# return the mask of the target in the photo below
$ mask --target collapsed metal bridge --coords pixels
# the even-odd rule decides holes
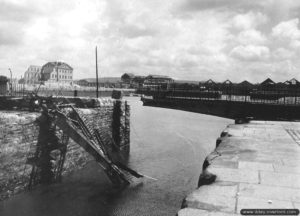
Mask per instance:
[[[28,156],[27,163],[32,165],[32,169],[29,181],[29,188],[41,183],[50,183],[60,181],[62,174],[63,166],[66,159],[67,148],[70,138],[79,145],[89,154],[95,159],[105,172],[112,183],[119,186],[128,185],[132,177],[141,178],[143,175],[127,167],[124,163],[123,157],[129,154],[129,127],[130,121],[128,116],[123,120],[126,122],[121,122],[120,118],[123,114],[121,108],[121,100],[114,100],[112,117],[115,121],[113,127],[117,128],[111,133],[101,125],[103,116],[86,114],[84,109],[80,109],[71,104],[64,103],[57,105],[53,103],[44,103],[41,105],[42,111],[41,116],[38,117],[36,121],[39,126],[39,133],[34,152]],[[126,136],[127,143],[121,143],[120,136]],[[127,113],[129,113],[129,106],[125,101],[125,108]],[[94,113],[100,112],[95,107]]]

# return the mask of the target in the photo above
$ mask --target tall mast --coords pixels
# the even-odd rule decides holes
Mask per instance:
[[[96,96],[98,99],[98,87],[99,89],[98,80],[98,70],[97,55],[97,45],[95,50],[96,58]]]

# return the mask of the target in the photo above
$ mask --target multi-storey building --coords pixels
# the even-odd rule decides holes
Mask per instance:
[[[175,82],[174,81],[173,79],[167,76],[159,75],[149,75],[145,78],[144,83],[144,87],[167,86],[171,83]]]
[[[34,84],[38,83],[41,76],[41,68],[43,67],[39,66],[31,65],[29,67],[24,74],[24,80],[25,84]]]
[[[63,62],[49,62],[44,65],[43,66],[41,72],[42,76],[42,80],[47,81],[45,82],[53,83],[57,82],[61,83],[72,84],[73,82],[73,68],[69,65]]]

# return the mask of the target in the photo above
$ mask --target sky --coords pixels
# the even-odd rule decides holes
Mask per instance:
[[[0,75],[10,76],[8,68],[11,68],[14,77],[20,78],[30,65],[42,65],[50,61],[63,61],[74,68],[74,79],[80,79],[95,76],[95,47],[98,46],[98,64],[100,77],[119,77],[124,73],[133,73],[137,75],[146,75],[150,74],[167,75],[176,79],[201,81],[211,79],[221,82],[227,79],[237,82],[245,80],[253,82],[260,82],[269,77],[277,82],[295,78],[300,80],[300,31],[299,27],[300,1],[293,0],[160,0],[7,0],[0,0]]]

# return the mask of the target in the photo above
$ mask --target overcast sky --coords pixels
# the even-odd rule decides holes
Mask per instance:
[[[93,77],[95,72],[95,46],[98,45],[98,57],[100,76],[121,76],[125,71],[140,75],[155,74],[168,75],[174,78],[190,80],[206,80],[210,78],[219,81],[223,81],[228,78],[237,83],[246,79],[253,82],[259,82],[268,77],[277,81],[284,81],[294,77],[300,80],[300,31],[299,27],[300,1],[296,0],[72,0],[0,0],[0,75],[9,75],[8,68],[12,69],[14,75],[19,77],[25,72],[29,65],[42,65],[49,61],[64,61],[73,67],[75,79]]]

